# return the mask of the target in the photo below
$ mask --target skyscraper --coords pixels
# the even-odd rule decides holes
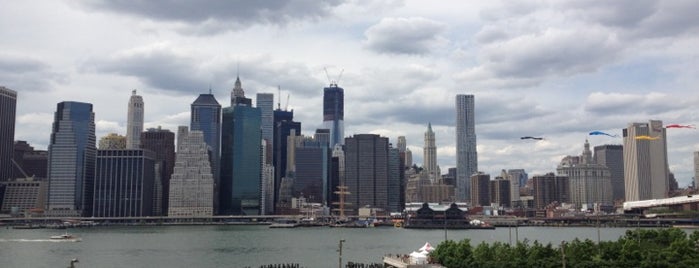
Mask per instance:
[[[126,148],[131,149],[140,149],[140,135],[144,128],[144,105],[143,98],[139,95],[137,95],[136,90],[133,90],[128,105],[127,121]]]
[[[191,121],[190,125],[192,131],[201,131],[205,141],[209,148],[210,156],[211,169],[214,181],[214,208],[218,209],[218,196],[220,184],[220,155],[221,149],[220,145],[221,133],[221,106],[212,94],[200,94],[198,98],[191,104]],[[237,79],[237,84],[240,82]]]
[[[49,146],[48,175],[48,198],[46,214],[53,216],[88,216],[92,213],[96,148],[95,125],[92,104],[79,102],[66,101],[57,104]]]
[[[323,128],[330,129],[330,145],[331,147],[337,144],[344,144],[344,90],[335,83],[334,82],[328,87],[324,88],[323,107]]]
[[[106,150],[98,150],[96,166],[93,217],[132,217],[153,216],[155,169],[155,155],[152,151],[145,149],[110,149]]]
[[[298,142],[293,150],[294,154],[293,158],[295,170],[294,185],[294,197],[305,197],[308,202],[315,203],[322,203],[326,202],[328,195],[327,187],[331,170],[331,152],[326,143],[312,138],[305,138],[302,136],[296,136]]]
[[[268,141],[268,147],[271,152],[273,146],[274,132],[274,110],[273,112],[274,95],[270,93],[258,93],[256,99],[256,106],[260,111],[261,117],[260,126],[262,134],[262,139]],[[266,162],[270,164],[272,163],[272,155],[270,152],[267,156]]]
[[[403,182],[404,180],[404,167],[400,155],[399,148],[393,148],[389,146],[388,167],[388,185],[387,183],[388,191],[388,206],[389,212],[403,212],[405,201],[405,187]]]
[[[292,132],[297,134],[297,135],[301,133],[301,123],[293,121],[293,110],[287,111],[278,109],[274,111],[274,119],[273,164],[275,168],[274,182],[275,186],[274,203],[277,204],[279,200],[279,194],[282,178],[286,176],[287,170],[287,159],[288,155],[287,150],[287,138]]]
[[[234,106],[223,109],[222,140],[220,199],[220,213],[228,215],[259,215],[261,211],[261,183],[262,158],[261,151],[261,143],[262,139],[260,127],[261,121],[261,112],[259,108],[252,107],[243,103],[239,103]],[[238,99],[245,98],[239,95]]]
[[[472,191],[471,196],[471,206],[489,206],[491,201],[490,198],[490,175],[479,172],[472,175],[470,179],[471,187]]]
[[[552,173],[548,173],[544,175],[534,176],[532,179],[533,183],[534,201],[536,209],[542,209],[553,202],[565,203],[570,201],[569,197],[570,191],[568,176],[557,176]]]
[[[185,217],[208,216],[213,215],[213,198],[214,184],[209,155],[210,151],[205,141],[202,131],[189,131],[185,125],[178,128],[178,145],[174,170],[170,182],[170,186],[168,210],[168,216],[181,216]]]
[[[244,95],[244,91],[242,87],[242,84],[239,78],[240,77],[237,77],[235,82],[234,87],[231,91],[231,106],[235,106],[239,104],[247,105],[248,106],[252,106],[252,104],[251,99],[245,97]]]
[[[609,168],[612,192],[612,201],[625,199],[624,172],[623,147],[622,145],[601,145],[594,147],[594,161],[598,164],[603,165]]]
[[[512,206],[514,207],[521,206],[520,197],[520,191],[519,193],[520,188],[525,187],[527,183],[528,178],[528,174],[526,173],[524,169],[510,169],[506,171],[511,183],[510,182],[511,190],[511,201],[513,202]]]
[[[261,211],[260,215],[267,215],[271,214],[274,210],[274,167],[271,163],[263,162],[261,168],[261,205],[260,203]],[[268,142],[263,140],[261,143],[261,153],[262,159],[267,159],[267,153],[272,151],[266,147],[270,145]]]
[[[17,93],[10,89],[0,86],[0,182],[9,180],[13,175],[13,167],[12,160],[14,152],[14,138],[15,130],[16,108]]]
[[[389,167],[388,160],[388,138],[373,134],[357,134],[345,139],[345,180],[348,190],[351,194],[347,196],[346,201],[352,204],[356,214],[358,208],[369,206],[389,210],[388,203],[388,184],[389,176],[388,171]]]
[[[423,165],[424,170],[431,176],[433,180],[440,174],[437,163],[437,150],[435,142],[435,134],[432,129],[431,124],[432,123],[428,123],[428,128],[424,135]]]
[[[629,123],[627,128],[623,129],[623,142],[625,194],[625,201],[635,201],[653,199],[659,199],[668,197],[668,174],[667,147],[665,130],[660,120],[651,120],[647,123]]]
[[[581,208],[586,205],[588,208],[592,208],[595,203],[607,205],[613,205],[612,198],[612,187],[609,169],[606,166],[595,163],[593,160],[589,142],[585,140],[582,156],[566,156],[560,163],[557,168],[557,172],[559,176],[568,176],[570,189],[569,194],[570,202]]]
[[[44,150],[36,150],[25,141],[16,141],[14,145],[14,160],[22,170],[19,170],[15,165],[14,178],[20,178],[33,177],[39,180],[44,180],[47,178],[48,156],[48,152]]]
[[[160,176],[156,178],[155,187],[160,190],[160,200],[156,202],[155,206],[160,208],[161,215],[167,213],[168,209],[169,192],[169,183],[174,169],[175,161],[175,134],[169,130],[160,128],[150,128],[146,131],[141,133],[141,146],[143,149],[147,149],[155,153],[156,171]],[[160,182],[160,186],[157,185],[158,181]]]
[[[478,171],[477,151],[476,146],[475,121],[475,114],[474,95],[456,95],[456,119],[457,171],[457,201],[471,200],[470,180],[471,175]]]
[[[498,205],[496,206],[506,207],[510,207],[512,202],[511,201],[511,185],[510,187],[511,180],[501,177],[496,177],[495,180],[491,180],[489,185],[490,189],[490,202]]]

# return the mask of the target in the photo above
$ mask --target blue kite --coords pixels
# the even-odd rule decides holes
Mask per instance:
[[[593,131],[588,133],[590,134],[588,135],[605,135],[611,137],[620,137],[617,135],[612,135],[604,132],[598,131]]]

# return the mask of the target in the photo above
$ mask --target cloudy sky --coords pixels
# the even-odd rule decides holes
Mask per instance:
[[[125,134],[126,107],[133,88],[145,98],[146,127],[162,126],[175,131],[177,125],[188,125],[190,105],[198,95],[211,89],[223,107],[229,106],[229,97],[237,73],[249,98],[260,92],[276,93],[281,86],[281,105],[294,109],[296,120],[302,122],[304,134],[311,134],[322,122],[322,89],[329,84],[325,71],[345,89],[345,134],[376,133],[389,137],[394,144],[398,135],[406,135],[415,163],[422,163],[423,134],[430,121],[436,133],[439,163],[443,170],[455,166],[455,94],[475,94],[479,169],[495,176],[501,169],[524,168],[532,175],[553,171],[563,156],[580,154],[586,137],[592,145],[621,144],[621,138],[586,136],[589,131],[598,130],[619,134],[628,123],[659,119],[667,123],[699,124],[699,51],[699,1],[622,0],[618,1],[439,1],[435,2],[413,1],[334,0],[322,2],[311,0],[233,1],[113,1],[91,0],[63,1],[0,1],[0,84],[18,91],[16,139],[28,141],[38,149],[46,149],[57,102],[68,100],[94,103],[98,138],[110,132]],[[699,131],[690,129],[669,129],[667,140],[670,167],[683,187],[693,178],[692,151],[699,151]],[[545,141],[521,141],[519,136],[545,136]]]

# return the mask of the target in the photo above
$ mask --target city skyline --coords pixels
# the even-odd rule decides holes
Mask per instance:
[[[694,64],[698,19],[690,13],[699,3],[670,1],[633,3],[636,9],[628,10],[625,2],[591,4],[543,2],[499,3],[442,3],[428,7],[412,1],[384,3],[316,3],[306,8],[294,2],[278,7],[265,7],[265,3],[235,3],[212,10],[205,2],[197,4],[198,13],[176,12],[194,8],[181,4],[168,10],[149,11],[148,4],[126,6],[104,2],[11,3],[0,11],[3,25],[18,25],[0,29],[4,38],[0,63],[0,85],[18,92],[15,140],[27,140],[35,149],[47,149],[55,104],[64,100],[93,103],[98,138],[110,133],[126,134],[125,104],[131,90],[137,89],[146,104],[144,129],[158,127],[174,130],[180,125],[189,125],[188,105],[200,94],[211,91],[221,103],[226,103],[238,71],[252,97],[257,93],[275,93],[274,102],[286,106],[295,110],[295,121],[303,123],[302,134],[309,135],[322,126],[322,89],[335,79],[345,91],[345,137],[363,133],[381,134],[395,144],[397,136],[405,136],[416,163],[421,163],[424,125],[431,121],[436,137],[438,164],[445,170],[456,165],[453,97],[457,94],[473,94],[476,98],[476,134],[478,138],[479,170],[493,175],[502,169],[524,169],[532,176],[554,171],[562,156],[579,154],[579,143],[594,129],[619,135],[628,122],[643,122],[657,118],[665,123],[697,124],[699,116],[693,106],[699,99]],[[686,186],[694,175],[692,153],[699,149],[696,130],[667,130],[668,164],[682,186]],[[622,143],[621,138],[589,137],[591,146]],[[520,141],[519,136],[545,136],[545,141]],[[270,8],[271,13],[255,12],[264,8]]]

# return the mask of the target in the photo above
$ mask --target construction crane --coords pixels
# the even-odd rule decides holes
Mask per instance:
[[[337,87],[338,84],[341,78],[344,71],[344,69],[343,68],[338,76],[337,80],[334,81],[330,79],[327,69],[328,68],[324,68],[326,75],[327,78],[331,87],[333,86]]]
[[[285,111],[288,111],[289,102],[290,94],[289,92],[287,95],[286,105],[285,106]]]

